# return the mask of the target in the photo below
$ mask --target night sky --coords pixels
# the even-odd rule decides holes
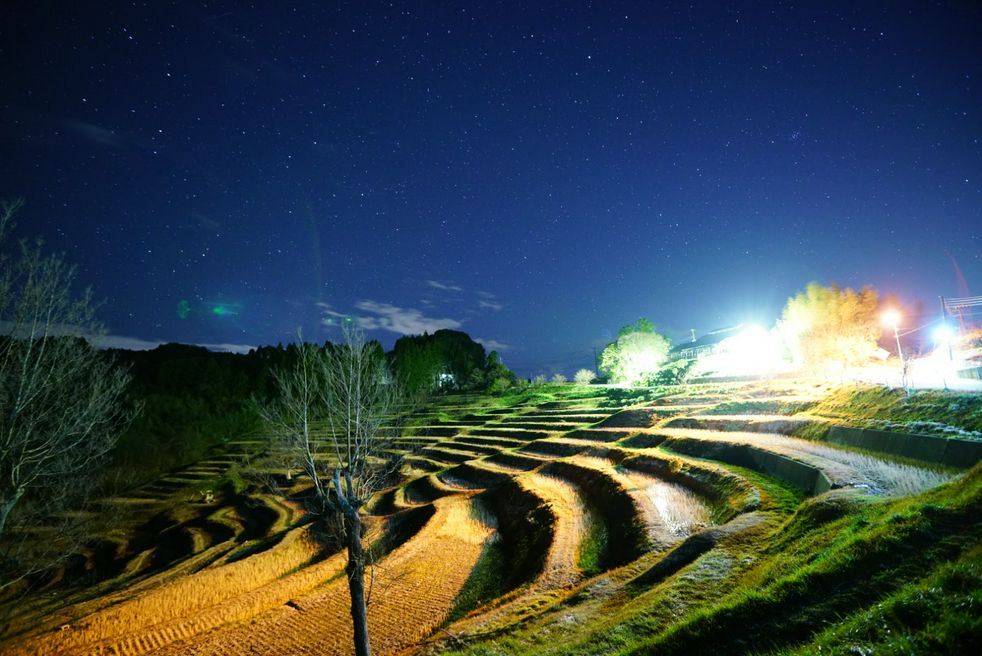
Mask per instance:
[[[299,329],[317,342],[337,335],[337,317],[355,315],[388,348],[400,334],[457,327],[501,352],[504,361],[523,376],[584,368],[620,326],[645,315],[673,340],[741,322],[773,323],[787,298],[812,280],[855,287],[870,284],[934,313],[938,296],[982,294],[982,13],[977,2],[943,3],[596,3],[537,2],[311,3],[290,11],[273,2],[5,3],[0,11],[0,198],[24,197],[17,236],[39,236],[78,266],[80,282],[93,287],[114,344],[135,346],[177,341],[235,348],[290,341]]]

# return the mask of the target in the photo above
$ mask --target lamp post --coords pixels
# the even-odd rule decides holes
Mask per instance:
[[[901,381],[905,391],[905,394],[908,393],[907,376],[907,365],[904,358],[899,337],[899,331],[900,315],[898,311],[894,310],[887,310],[882,316],[882,320],[885,325],[892,327],[897,347],[898,356],[900,360],[901,368]]]

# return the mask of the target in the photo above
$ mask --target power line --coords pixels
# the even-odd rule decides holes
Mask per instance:
[[[950,310],[958,310],[967,307],[971,307],[982,306],[982,296],[955,298],[947,298],[942,296],[941,299],[943,306]]]

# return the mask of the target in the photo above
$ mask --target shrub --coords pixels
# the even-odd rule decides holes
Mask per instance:
[[[577,384],[584,385],[590,385],[596,378],[594,372],[584,368],[577,371],[574,376],[574,380]]]
[[[660,385],[676,385],[684,383],[692,371],[695,360],[679,359],[670,362],[663,366],[658,372],[647,379],[647,384],[651,386]]]
[[[491,393],[501,392],[510,388],[514,385],[512,381],[505,377],[497,377],[490,383],[488,390]]]
[[[555,373],[550,381],[555,384],[566,384],[567,380],[566,376],[560,373]]]

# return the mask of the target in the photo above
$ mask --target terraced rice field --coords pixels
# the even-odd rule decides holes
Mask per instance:
[[[547,400],[531,395],[504,400],[475,396],[449,397],[420,415],[392,445],[404,457],[401,483],[380,493],[370,506],[364,543],[377,546],[378,558],[368,577],[370,630],[375,654],[438,652],[486,642],[517,626],[538,626],[546,637],[564,623],[601,625],[616,607],[626,622],[643,615],[638,599],[673,591],[677,614],[702,602],[689,588],[731,581],[752,564],[731,556],[726,544],[775,529],[804,498],[825,493],[880,496],[914,494],[949,480],[953,474],[790,436],[797,426],[817,419],[780,415],[706,414],[738,395],[783,401],[809,399],[808,389],[761,391],[763,387],[733,385],[635,403],[603,388],[553,387]],[[51,654],[346,654],[352,649],[343,553],[327,547],[297,504],[253,489],[243,495],[223,494],[209,505],[193,494],[196,484],[219,477],[238,460],[235,453],[199,463],[122,497],[105,500],[106,509],[130,508],[134,519],[113,535],[115,554],[105,577],[86,586],[53,588],[46,597],[13,614],[12,629],[0,648],[4,655]],[[562,645],[542,645],[542,652],[564,653]],[[257,446],[245,443],[232,447],[244,453]],[[567,630],[585,641],[596,635]],[[305,484],[298,478],[290,483],[297,493]]]

